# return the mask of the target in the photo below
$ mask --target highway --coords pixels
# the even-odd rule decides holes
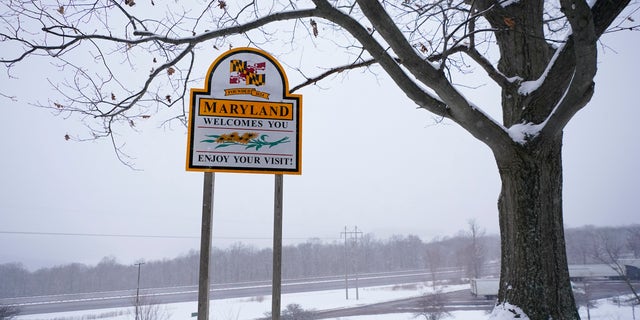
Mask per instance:
[[[364,315],[371,315],[397,313],[416,313],[424,310],[425,302],[425,297],[415,297],[396,300],[361,306],[331,310],[320,310],[315,313],[317,319],[330,319],[353,316]],[[471,295],[469,290],[460,290],[442,294],[441,300],[445,311],[472,310],[483,310],[490,311],[494,306],[496,301],[478,297]],[[630,290],[623,281],[605,280],[589,281],[591,299],[594,300],[608,298],[621,295],[630,294]],[[637,288],[640,284],[640,282],[634,282],[633,285]],[[578,287],[581,287],[582,283],[577,283]]]
[[[129,307],[134,304],[136,289],[131,290],[78,294],[0,299],[0,305],[17,305],[22,315],[108,308]],[[317,319],[335,318],[359,315],[394,313],[410,313],[419,312],[424,306],[424,297],[415,297],[361,306],[331,310],[316,310]],[[358,284],[360,288],[375,286],[417,283],[432,280],[431,274],[423,270],[414,270],[410,271],[362,274],[358,278]],[[212,300],[233,298],[266,296],[271,294],[271,281],[220,284],[212,284],[210,297]],[[344,275],[305,279],[284,279],[282,285],[282,294],[328,290],[344,289]],[[195,285],[169,288],[146,288],[140,290],[141,299],[163,304],[180,302],[197,301],[198,289]],[[490,310],[496,301],[472,296],[469,289],[442,294],[442,300],[447,310]],[[602,280],[589,282],[591,299],[600,299],[629,293],[629,289],[623,281]],[[458,268],[438,271],[436,275],[437,280],[461,278],[463,273]],[[350,288],[354,288],[356,278],[350,278]],[[636,288],[640,284],[635,282]],[[581,283],[576,284],[581,287]]]
[[[8,298],[0,299],[0,304],[17,306],[20,310],[22,315],[122,307],[132,306],[135,300],[136,288],[130,290],[47,296]],[[360,288],[376,286],[423,282],[433,279],[431,274],[424,270],[411,270],[409,271],[360,274],[357,281]],[[252,282],[217,284],[212,284],[210,288],[210,296],[211,300],[244,297],[264,296],[271,294],[271,281],[258,281]],[[342,289],[346,286],[344,276],[330,276],[317,278],[301,279],[282,279],[282,294],[292,293]],[[150,301],[161,304],[193,301],[197,301],[198,291],[197,286],[185,286],[181,287],[161,288],[140,288],[140,296],[143,301]],[[459,278],[463,275],[461,269],[444,269],[436,273],[436,279],[444,279]],[[355,283],[355,276],[350,274],[349,287],[354,289]]]

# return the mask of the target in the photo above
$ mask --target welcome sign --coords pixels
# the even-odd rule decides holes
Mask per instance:
[[[289,93],[287,77],[282,67],[272,56],[261,50],[250,48],[237,48],[224,53],[211,64],[205,79],[205,89],[190,89],[190,110],[189,115],[186,171],[263,173],[284,174],[301,174],[301,118],[302,96]]]

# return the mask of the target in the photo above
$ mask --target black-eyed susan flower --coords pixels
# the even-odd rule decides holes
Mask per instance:
[[[228,134],[214,135],[206,135],[209,139],[201,140],[201,142],[212,143],[217,143],[216,148],[222,148],[237,145],[243,145],[247,149],[255,148],[257,151],[264,147],[270,148],[283,143],[287,143],[291,142],[289,137],[284,137],[278,140],[272,141],[267,141],[268,135],[259,136],[258,133],[250,132],[246,132],[241,135],[237,132],[233,132]]]
[[[238,133],[237,132],[233,132],[228,135],[228,141],[232,142],[236,142],[238,141],[240,137]]]

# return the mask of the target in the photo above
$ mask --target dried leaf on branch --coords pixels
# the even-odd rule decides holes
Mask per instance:
[[[310,19],[310,25],[311,25],[314,37],[317,37],[318,35],[318,27],[316,21],[314,19]]]
[[[503,20],[506,26],[507,26],[511,29],[515,29],[514,28],[516,25],[516,23],[514,19],[509,17],[504,17]]]

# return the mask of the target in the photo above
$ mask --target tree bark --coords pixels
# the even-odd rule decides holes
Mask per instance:
[[[501,235],[501,277],[498,303],[508,303],[520,307],[531,320],[565,319],[580,319],[576,308],[568,273],[562,214],[562,161],[561,157],[562,135],[551,140],[525,146],[515,145],[508,154],[495,154],[502,182],[502,189],[498,201]]]

